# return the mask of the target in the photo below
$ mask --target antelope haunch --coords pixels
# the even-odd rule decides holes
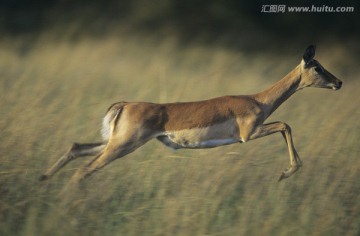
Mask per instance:
[[[315,46],[310,46],[306,49],[300,64],[281,80],[262,92],[253,95],[231,96],[225,96],[203,101],[180,103],[159,104],[143,102],[121,102],[113,104],[108,110],[103,122],[102,134],[104,141],[99,143],[83,144],[73,144],[69,151],[56,162],[39,180],[44,180],[49,178],[68,162],[80,156],[97,155],[94,159],[77,171],[72,178],[72,182],[78,182],[116,159],[127,155],[154,138],[174,149],[187,148],[193,149],[202,148],[209,148],[236,143],[242,143],[279,132],[284,136],[290,156],[290,167],[282,172],[279,181],[290,176],[297,171],[302,164],[298,154],[295,149],[292,138],[290,126],[283,122],[263,123],[285,100],[297,91],[307,87],[327,88],[337,90],[341,88],[342,82],[324,68],[318,61],[314,60],[315,52]]]

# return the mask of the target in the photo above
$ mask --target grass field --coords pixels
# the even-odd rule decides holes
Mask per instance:
[[[168,102],[197,100],[230,94],[251,94],[267,88],[285,75],[299,63],[306,45],[300,48],[286,47],[279,54],[272,51],[251,53],[225,47],[222,43],[205,46],[196,42],[181,46],[175,38],[124,36],[115,38],[70,40],[52,39],[46,34],[30,41],[22,39],[2,39],[0,61],[0,235],[360,235],[360,128],[359,121],[360,87],[357,45],[350,42],[343,46],[331,42],[319,44],[316,58],[329,70],[345,83],[342,90],[336,92],[319,89],[306,89],[294,95],[270,117],[269,121],[283,120],[292,126],[295,145],[305,165],[293,177],[277,183],[281,171],[289,165],[287,149],[281,135],[274,135],[246,143],[205,150],[180,150],[175,152],[153,140],[126,157],[117,161],[90,177],[79,191],[65,191],[64,187],[71,176],[88,158],[74,160],[48,182],[38,182],[38,177],[65,152],[73,142],[91,142],[100,140],[101,119],[110,104],[117,101],[137,101]]]

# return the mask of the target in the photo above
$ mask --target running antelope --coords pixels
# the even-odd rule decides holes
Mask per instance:
[[[341,88],[342,82],[329,72],[315,59],[315,47],[311,45],[306,49],[300,64],[281,80],[262,92],[252,95],[228,96],[220,97],[207,100],[194,102],[159,104],[143,102],[121,102],[113,104],[108,110],[103,120],[103,126],[102,130],[103,142],[87,144],[73,144],[66,154],[59,159],[44,175],[40,176],[40,180],[48,179],[62,167],[70,161],[78,157],[92,155],[97,156],[76,172],[71,181],[76,183],[115,160],[132,152],[150,140],[155,138],[172,149],[186,148],[191,149],[210,148],[237,143],[242,143],[279,132],[283,135],[290,155],[290,167],[282,172],[279,181],[289,177],[297,171],[302,164],[293,143],[290,126],[283,122],[263,123],[267,118],[285,101],[298,90],[308,87],[326,88],[336,90]]]

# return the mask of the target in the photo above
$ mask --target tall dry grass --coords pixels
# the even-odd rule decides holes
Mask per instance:
[[[117,161],[90,177],[79,191],[67,192],[63,189],[75,169],[86,162],[87,158],[73,161],[49,181],[44,183],[37,182],[37,177],[61,155],[73,141],[92,142],[100,139],[99,133],[102,116],[111,103],[122,100],[164,102],[199,100],[227,94],[250,94],[266,88],[278,80],[299,63],[304,48],[294,49],[286,54],[268,52],[252,54],[217,45],[205,46],[195,43],[182,47],[175,38],[139,37],[127,36],[97,40],[83,39],[75,42],[50,39],[47,34],[30,42],[20,39],[2,39],[0,62],[0,154],[0,235],[261,235],[360,235],[360,211],[359,110],[359,69],[353,66],[358,58],[353,56],[351,48],[331,43],[319,45],[317,57],[322,64],[344,81],[344,88],[337,92],[318,89],[307,89],[293,96],[269,119],[288,122],[292,127],[295,144],[304,164],[303,168],[292,177],[278,184],[277,179],[289,162],[286,147],[281,135],[274,135],[244,144],[205,150],[181,150],[174,152],[153,140],[133,153]]]

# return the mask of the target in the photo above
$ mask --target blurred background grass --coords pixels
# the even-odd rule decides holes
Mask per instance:
[[[262,4],[273,4],[269,1],[253,3],[241,1],[132,1],[11,1],[5,0],[0,4],[0,99],[0,235],[284,235],[360,235],[360,212],[359,109],[359,57],[360,53],[357,3],[349,1],[331,2],[332,6],[355,6],[355,12],[345,14],[260,14]],[[99,131],[102,117],[110,104],[117,101],[138,101],[167,102],[199,100],[229,94],[250,94],[265,89],[280,79],[299,63],[304,50],[309,43],[318,44],[317,59],[345,83],[343,89],[337,92],[318,89],[307,89],[293,96],[270,117],[269,121],[282,120],[292,125],[295,144],[305,166],[291,178],[278,184],[277,179],[289,162],[286,147],[280,134],[243,144],[204,150],[181,150],[174,152],[153,140],[126,157],[111,164],[91,177],[78,192],[61,192],[75,169],[86,162],[87,158],[75,160],[48,182],[39,183],[36,178],[66,151],[72,142],[91,142],[100,140]],[[311,1],[302,1],[301,6],[311,5]]]

